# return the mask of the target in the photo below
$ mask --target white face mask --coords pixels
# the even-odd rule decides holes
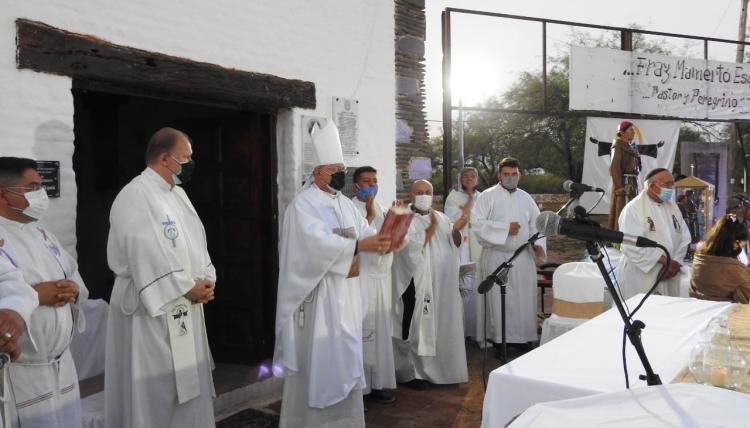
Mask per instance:
[[[520,178],[519,176],[501,176],[501,182],[503,187],[509,190],[515,190],[519,182]]]
[[[25,197],[29,204],[26,208],[22,210],[18,208],[12,207],[11,208],[21,212],[27,216],[35,220],[40,220],[47,209],[49,204],[49,200],[45,189],[42,188],[37,190],[32,191],[21,194]]]
[[[431,209],[433,196],[431,195],[415,195],[414,205],[418,210],[423,211],[427,211]]]

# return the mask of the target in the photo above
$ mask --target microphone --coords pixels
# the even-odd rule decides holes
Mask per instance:
[[[563,190],[567,192],[581,193],[586,192],[599,192],[604,193],[605,191],[600,188],[590,186],[585,184],[573,182],[572,180],[566,180],[562,185]]]
[[[507,280],[509,271],[512,266],[511,262],[530,244],[533,245],[537,240],[541,238],[543,234],[541,232],[537,232],[529,238],[529,240],[515,251],[511,258],[502,263],[497,269],[484,280],[480,284],[477,289],[478,294],[485,294],[496,284],[504,284]]]
[[[539,214],[536,221],[536,226],[539,231],[546,236],[563,235],[573,239],[588,241],[604,241],[614,243],[619,243],[641,247],[657,247],[658,243],[644,237],[628,235],[622,232],[593,226],[585,221],[564,219],[550,211],[546,211]]]
[[[496,273],[498,274],[488,276],[485,280],[482,281],[478,287],[477,292],[480,294],[485,294],[491,290],[495,283],[503,283],[507,281],[509,270],[508,266],[501,266],[501,269]]]

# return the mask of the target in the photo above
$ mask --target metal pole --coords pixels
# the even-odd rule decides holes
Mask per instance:
[[[459,158],[460,168],[463,168],[465,166],[464,143],[464,114],[462,100],[463,99],[459,98]]]
[[[445,198],[449,194],[452,182],[452,161],[451,157],[452,139],[452,108],[451,85],[451,41],[450,10],[442,11],[442,45],[443,61],[442,65],[443,79],[443,192]]]
[[[737,121],[734,121],[733,126],[730,127],[730,135],[727,143],[727,181],[723,197],[728,202],[733,192],[733,182],[735,177],[738,145]],[[747,12],[748,0],[741,0],[740,3],[741,8],[737,38],[738,42],[745,42],[746,34]],[[735,62],[740,63],[744,62],[744,49],[745,45],[741,43],[737,43]]]
[[[548,111],[547,86],[547,49],[546,22],[542,21],[542,75],[543,85],[542,89],[543,103],[543,111]]]

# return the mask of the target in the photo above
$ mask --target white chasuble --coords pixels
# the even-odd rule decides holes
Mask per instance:
[[[184,296],[199,278],[216,281],[216,273],[208,253],[203,225],[183,189],[178,186],[172,187],[152,169],[147,168],[122,189],[112,205],[107,253],[110,267],[116,276],[110,304],[107,341],[105,388],[105,412],[107,427],[201,427],[214,425],[212,363],[205,327],[202,305],[189,302]]]
[[[279,284],[276,317],[276,346],[274,356],[274,370],[276,375],[285,377],[281,417],[281,427],[321,426],[334,427],[364,426],[362,390],[365,386],[362,352],[363,297],[360,290],[367,287],[368,271],[378,259],[367,253],[359,253],[359,273],[357,277],[347,278],[354,259],[356,242],[375,233],[350,200],[339,193],[332,195],[312,185],[298,192],[286,211],[281,234]]]
[[[471,218],[461,231],[464,243],[460,246],[460,257],[461,269],[459,273],[459,284],[462,294],[464,313],[464,326],[465,336],[474,338],[482,343],[481,339],[476,334],[477,314],[483,302],[477,291],[479,279],[477,270],[481,252],[481,247],[474,233]],[[452,222],[456,222],[463,214],[463,210],[468,201],[468,194],[462,189],[451,191],[446,199],[444,207],[445,213]],[[481,192],[476,189],[471,200],[474,204]]]
[[[9,427],[81,427],[80,396],[76,369],[69,348],[74,330],[84,331],[85,323],[82,306],[88,297],[88,291],[78,271],[77,263],[64,249],[56,237],[37,222],[21,223],[0,217],[0,240],[2,244],[2,255],[16,264],[27,284],[34,285],[42,282],[69,279],[79,286],[79,294],[77,302],[60,307],[38,306],[27,322],[28,334],[21,337],[19,342],[22,352],[21,358],[9,365],[6,372],[6,378],[9,388],[6,422]]]
[[[462,301],[458,285],[459,251],[452,238],[452,225],[445,214],[432,210],[438,223],[432,239],[425,245],[425,232],[431,221],[431,215],[415,215],[410,226],[407,236],[408,242],[405,248],[394,256],[393,270],[394,332],[394,346],[396,357],[397,379],[400,383],[419,378],[437,384],[449,384],[466,382],[468,378],[462,314]],[[403,339],[404,307],[402,296],[412,281],[414,282],[415,307],[409,323],[408,338]]]
[[[682,264],[691,240],[689,230],[676,204],[671,201],[660,203],[653,201],[644,190],[624,207],[619,219],[619,230],[630,235],[642,236],[657,242],[665,247],[670,253],[672,259]],[[627,299],[639,293],[645,293],[652,287],[662,266],[657,262],[664,253],[660,248],[643,248],[627,245],[622,246],[623,257],[619,265],[617,278],[623,299]],[[680,274],[660,283],[656,291],[664,295],[679,297],[679,290]]]
[[[389,253],[377,258],[377,263],[370,268],[367,284],[367,289],[362,290],[366,302],[362,304],[365,309],[363,328],[363,356],[365,373],[367,385],[363,393],[368,394],[373,389],[392,389],[396,387],[393,347],[391,336],[392,330],[392,314],[391,269],[393,258],[393,253]],[[373,200],[375,215],[372,225],[377,231],[381,229],[384,219],[385,209]],[[362,216],[366,217],[366,204],[355,197],[351,199]]]
[[[511,193],[501,186],[497,185],[485,190],[477,199],[471,213],[473,230],[482,249],[479,266],[479,279],[484,279],[501,264],[510,258],[516,249],[524,244],[537,232],[535,223],[540,211],[531,196],[520,188]],[[524,343],[537,340],[537,283],[536,266],[533,250],[530,246],[516,258],[509,272],[506,290],[506,337],[508,343]],[[495,343],[500,343],[502,334],[501,327],[502,316],[500,287],[495,284],[489,292],[479,297],[482,303],[477,314],[477,338],[486,337]],[[514,222],[520,223],[520,227],[516,235],[510,235],[510,225]],[[484,332],[484,299],[486,299],[488,332]],[[536,240],[536,245],[546,248],[544,239]]]
[[[13,257],[8,253],[4,236],[0,236],[0,309],[16,311],[23,319],[28,329],[22,334],[29,334],[28,328],[32,314],[38,305],[38,295],[34,289],[26,283]],[[6,368],[0,371],[0,403],[2,415],[11,415],[15,408],[15,404],[10,394],[10,386]],[[4,416],[0,421],[0,428],[4,428],[3,422]],[[0,228],[0,235],[4,232]]]

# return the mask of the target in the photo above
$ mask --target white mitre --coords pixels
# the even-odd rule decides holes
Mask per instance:
[[[328,120],[325,126],[321,129],[315,124],[311,133],[314,149],[317,159],[315,159],[315,166],[337,164],[343,164],[344,162],[338,130],[332,120]]]

